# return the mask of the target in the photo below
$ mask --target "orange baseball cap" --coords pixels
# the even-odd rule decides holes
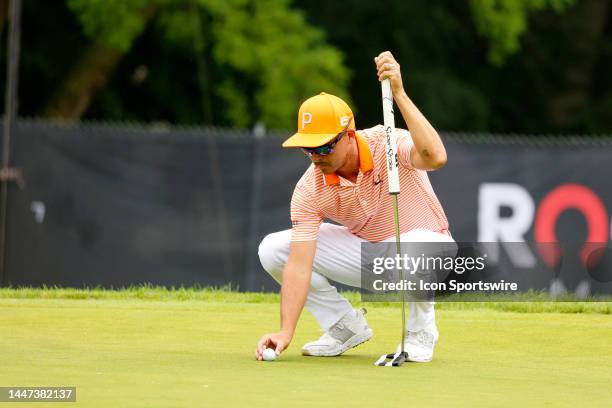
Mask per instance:
[[[310,98],[303,102],[299,109],[297,126],[298,132],[283,142],[282,146],[287,148],[292,147],[303,147],[312,148],[321,146],[326,144],[333,140],[337,135],[347,129],[353,122],[353,114],[348,104],[338,97],[321,91],[320,94]]]

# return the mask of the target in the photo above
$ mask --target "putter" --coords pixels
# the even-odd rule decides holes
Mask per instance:
[[[401,256],[400,226],[399,221],[398,198],[400,191],[400,186],[398,170],[397,148],[394,133],[395,128],[393,106],[393,97],[389,79],[384,79],[381,83],[384,124],[386,135],[386,143],[387,149],[386,153],[388,176],[388,190],[393,200],[395,230],[397,254]],[[396,367],[400,366],[407,361],[408,355],[404,347],[406,331],[405,306],[405,291],[402,291],[402,331],[400,352],[390,354],[383,354],[374,364],[378,366]],[[401,270],[401,279],[404,280],[403,270]]]

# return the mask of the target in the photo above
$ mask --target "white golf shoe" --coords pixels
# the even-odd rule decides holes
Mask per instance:
[[[408,361],[417,362],[428,362],[432,361],[435,344],[437,340],[433,333],[425,330],[421,330],[417,332],[408,331],[407,334],[404,346],[404,350],[408,353]],[[400,345],[398,345],[396,352],[400,352]]]
[[[367,310],[361,309],[350,312],[334,325],[317,340],[306,344],[302,348],[302,354],[308,356],[337,356],[352,348],[364,343],[372,337],[372,331],[368,326],[364,316]]]

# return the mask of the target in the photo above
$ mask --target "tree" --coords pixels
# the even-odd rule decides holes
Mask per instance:
[[[347,62],[353,73],[350,89],[356,106],[357,123],[365,127],[381,122],[380,87],[377,80],[373,58],[382,51],[391,50],[402,66],[404,84],[408,93],[435,126],[441,130],[476,130],[486,128],[489,115],[489,102],[487,96],[478,87],[477,81],[488,67],[483,57],[485,46],[469,24],[464,23],[470,20],[469,10],[460,2],[451,2],[444,0],[411,1],[395,0],[385,2],[383,7],[380,3],[355,0],[340,2],[331,2],[324,0],[298,0],[297,5],[305,10],[311,23],[326,29],[331,42],[342,50],[347,56]]]
[[[612,108],[612,80],[609,74],[612,64],[612,11],[608,0],[473,0],[469,3],[440,0],[387,0],[383,4],[350,0],[341,3],[322,0],[296,0],[312,24],[325,28],[331,43],[341,48],[353,73],[350,89],[358,111],[357,121],[366,126],[380,121],[379,90],[373,75],[372,57],[383,50],[391,50],[402,65],[405,89],[438,130],[538,133],[610,132],[612,124],[609,113]]]
[[[517,52],[520,48],[519,38],[527,31],[529,16],[534,13],[549,8],[558,13],[562,12],[576,0],[471,0],[471,9],[478,32],[487,37],[489,41],[489,60],[495,65],[501,65],[508,56]]]
[[[323,0],[71,0],[54,2],[35,0],[24,2],[19,94],[21,116],[37,116],[57,110],[68,112],[59,116],[95,120],[163,121],[179,124],[206,124],[248,127],[262,118],[269,127],[295,128],[295,109],[304,98],[324,90],[346,97],[348,88],[359,127],[380,122],[380,89],[374,74],[373,56],[385,49],[392,50],[401,63],[407,92],[439,130],[541,133],[610,132],[612,101],[612,10],[609,0],[472,0],[462,3],[443,0],[388,0],[383,4],[353,0],[334,2]],[[6,53],[0,53],[0,69],[5,66]]]
[[[273,128],[293,127],[297,107],[303,99],[323,89],[347,98],[346,88],[349,72],[343,64],[343,56],[337,49],[326,44],[323,32],[307,24],[301,12],[290,8],[288,0],[111,0],[68,0],[70,8],[78,18],[86,35],[92,40],[92,45],[68,73],[46,110],[47,115],[73,119],[79,119],[87,109],[93,96],[106,82],[120,61],[131,49],[140,35],[153,25],[163,31],[162,40],[190,55],[193,65],[192,75],[197,79],[198,95],[195,103],[201,122],[246,127],[260,121]],[[224,118],[212,121],[212,104],[222,104]],[[215,71],[221,78],[216,78],[213,86],[209,71]]]
[[[106,84],[108,78],[123,55],[128,52],[134,40],[142,31],[157,10],[157,5],[146,0],[68,0],[68,4],[72,11],[78,16],[87,36],[93,39],[92,43],[78,58],[72,66],[54,94],[44,111],[43,115],[50,118],[57,118],[71,120],[79,119],[87,109],[96,92]]]

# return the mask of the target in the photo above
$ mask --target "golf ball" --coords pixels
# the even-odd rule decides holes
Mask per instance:
[[[268,348],[263,351],[263,360],[268,361],[274,361],[276,358],[276,354],[274,350],[270,348]]]

